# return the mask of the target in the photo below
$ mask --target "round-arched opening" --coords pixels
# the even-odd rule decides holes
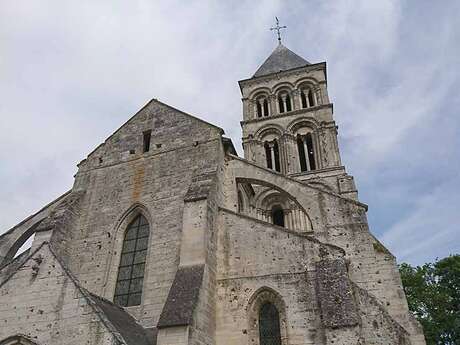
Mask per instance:
[[[285,221],[284,212],[281,206],[277,205],[275,206],[273,206],[271,213],[272,217],[272,221],[274,225],[279,225],[277,226],[285,227]]]

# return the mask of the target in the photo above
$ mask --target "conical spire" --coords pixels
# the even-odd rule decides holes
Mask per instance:
[[[280,43],[272,53],[258,69],[255,73],[253,77],[257,77],[273,73],[287,70],[304,66],[310,64],[310,63],[301,57],[290,50]]]

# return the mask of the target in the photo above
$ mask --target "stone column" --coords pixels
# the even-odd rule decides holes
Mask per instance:
[[[271,116],[275,115],[279,113],[279,111],[277,107],[277,99],[276,95],[270,95],[269,98],[269,104],[270,114]]]
[[[302,139],[304,147],[304,152],[306,161],[307,171],[311,171],[311,167],[309,157],[309,149],[306,137],[305,135]]]
[[[298,89],[294,89],[291,94],[292,96],[292,102],[293,110],[300,109],[302,108],[301,103],[300,95],[300,91]]]

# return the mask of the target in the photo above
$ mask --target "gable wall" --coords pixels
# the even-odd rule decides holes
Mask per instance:
[[[75,180],[74,190],[86,190],[82,200],[78,227],[74,231],[74,241],[72,247],[72,256],[69,262],[71,269],[85,288],[112,301],[115,287],[122,241],[127,224],[122,221],[123,216],[134,205],[141,205],[151,223],[148,254],[145,274],[142,306],[127,308],[145,327],[151,327],[156,325],[174,278],[179,262],[180,241],[182,228],[183,200],[193,176],[203,171],[211,171],[216,170],[219,155],[223,155],[219,129],[153,101],[111,137],[82,163]],[[142,132],[152,128],[151,151],[147,153],[142,153]],[[136,149],[135,155],[128,152],[132,149]],[[162,143],[161,148],[156,147],[156,143]],[[98,163],[101,156],[103,163]]]
[[[67,344],[82,344],[107,345],[112,344],[113,338],[71,280],[45,245],[32,258],[42,258],[42,262],[29,259],[10,280],[0,287],[0,341],[16,334],[23,334],[40,344],[56,345]]]

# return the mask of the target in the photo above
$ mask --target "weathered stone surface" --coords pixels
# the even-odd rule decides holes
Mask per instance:
[[[322,319],[325,326],[329,328],[351,327],[356,326],[359,322],[358,310],[355,302],[353,298],[353,294],[351,284],[349,280],[346,265],[344,259],[329,260],[325,259],[316,263],[317,295],[321,309]]]
[[[40,344],[94,344],[221,345],[260,344],[259,312],[264,304],[271,303],[278,313],[281,345],[365,345],[424,345],[423,331],[409,313],[394,256],[369,232],[366,216],[367,206],[359,201],[355,182],[342,165],[337,142],[337,129],[327,91],[326,63],[307,64],[284,51],[268,62],[284,71],[240,81],[243,98],[243,142],[245,159],[237,157],[232,142],[223,136],[223,130],[156,100],[152,100],[79,163],[72,190],[0,236],[0,342],[24,336]],[[118,281],[131,281],[133,291],[142,290],[140,305],[121,308],[112,303]],[[139,241],[129,238],[126,229],[140,214],[148,221],[148,240]],[[36,236],[30,250],[14,259],[16,251],[32,233]],[[136,270],[118,269],[121,263],[135,263]],[[150,145],[144,144],[145,133],[151,133]]]

